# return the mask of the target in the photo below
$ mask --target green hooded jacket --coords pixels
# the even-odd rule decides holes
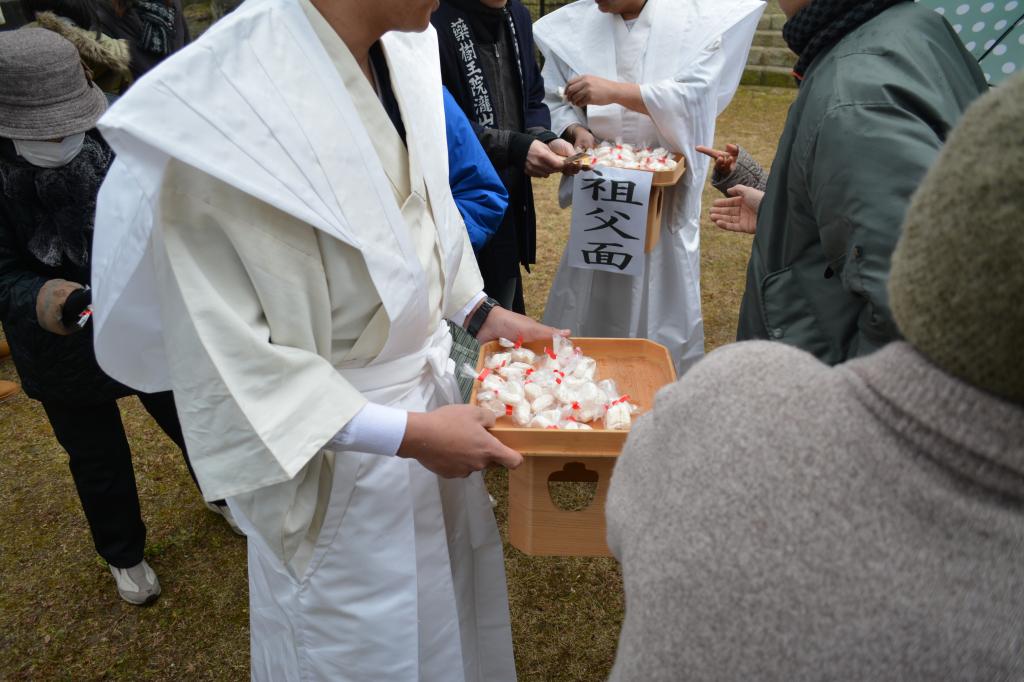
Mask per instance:
[[[872,352],[899,336],[891,315],[886,289],[891,257],[910,198],[968,105],[988,89],[982,71],[946,20],[933,11],[909,2],[895,5],[850,33],[810,65],[789,113],[759,213],[739,320],[738,339],[773,339],[804,349],[830,365]]]

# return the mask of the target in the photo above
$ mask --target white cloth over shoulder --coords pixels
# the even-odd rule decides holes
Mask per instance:
[[[159,219],[158,197],[168,158],[176,159],[245,192],[360,251],[392,327],[416,329],[414,334],[390,334],[379,358],[388,359],[419,350],[430,317],[420,294],[428,289],[401,214],[390,193],[390,185],[359,118],[336,73],[294,1],[246,3],[229,23],[220,22],[195,47],[176,55],[171,67],[156,70],[133,88],[102,118],[99,127],[118,155],[98,198],[93,268],[97,359],[108,375],[148,393],[171,388],[152,260],[152,233]],[[308,439],[295,440],[293,429],[264,430],[260,435],[274,459],[258,466],[250,458],[241,479],[235,466],[235,486],[212,491],[203,480],[206,495],[229,496],[294,476],[317,448],[327,442],[339,430],[321,427]],[[424,149],[418,157],[431,167],[424,174],[442,245],[462,244],[464,230],[448,188],[443,137],[433,149]],[[391,55],[417,63],[425,36],[391,33],[382,40]],[[443,125],[443,112],[424,105],[407,124],[410,139],[436,137],[436,125]],[[434,102],[431,79],[402,79],[411,102]],[[458,273],[463,250],[446,248],[445,272]],[[279,422],[279,414],[247,414],[257,430]],[[294,10],[303,23],[282,21],[275,26],[264,18]],[[448,301],[453,277],[447,277],[444,300],[453,315],[466,301]],[[309,424],[323,416],[323,409],[309,404]],[[342,191],[352,183],[353,172],[361,178],[360,191]]]
[[[704,339],[699,286],[699,235],[701,195],[709,165],[707,157],[696,152],[696,145],[712,145],[716,118],[730,102],[742,74],[756,26],[765,6],[761,0],[649,0],[631,29],[619,15],[602,13],[591,0],[578,0],[538,20],[533,33],[545,58],[543,77],[554,130],[559,133],[575,122],[590,128],[597,138],[662,146],[686,157],[687,171],[677,186],[666,191],[660,244],[646,258],[644,276],[633,277],[567,267],[564,257],[550,292],[544,322],[584,336],[649,338],[667,346],[682,372],[702,356]],[[576,108],[556,94],[569,81],[585,74],[616,81],[638,83],[650,117],[617,105]],[[571,185],[566,181],[561,194],[563,207],[571,200]]]

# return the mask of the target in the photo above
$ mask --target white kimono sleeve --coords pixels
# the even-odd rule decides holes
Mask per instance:
[[[684,154],[688,165],[687,174],[699,182],[692,184],[702,184],[707,171],[709,159],[695,150],[696,145],[713,145],[716,118],[720,112],[719,86],[726,64],[726,57],[721,40],[716,40],[701,52],[698,59],[672,78],[640,85],[642,98],[661,137],[668,145]]]
[[[573,124],[586,125],[585,115],[582,110],[574,106],[558,94],[559,90],[565,88],[566,83],[574,77],[571,69],[556,55],[552,53],[547,53],[542,71],[542,78],[545,85],[545,95],[544,102],[550,111],[552,124],[552,131],[560,135]]]
[[[154,233],[154,253],[164,319],[166,356],[190,457],[206,499],[233,498],[264,542],[287,563],[305,541],[315,536],[329,489],[330,456],[320,450],[368,401],[329,363],[331,310],[324,271],[313,228],[227,186],[191,168],[171,162],[161,194],[161,230]],[[229,464],[246,461],[244,468]]]

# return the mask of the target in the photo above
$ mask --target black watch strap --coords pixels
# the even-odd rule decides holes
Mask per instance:
[[[488,316],[493,308],[499,305],[498,301],[490,297],[486,297],[471,316],[466,327],[468,333],[475,338],[476,338],[481,328],[484,324]]]

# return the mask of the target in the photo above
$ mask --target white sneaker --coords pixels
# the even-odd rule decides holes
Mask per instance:
[[[237,524],[230,509],[226,504],[222,505],[218,505],[207,501],[206,507],[211,511],[223,517],[231,529],[237,534],[241,536],[245,536],[244,532]]]
[[[134,605],[147,605],[153,603],[160,595],[161,589],[157,576],[145,560],[130,568],[125,569],[109,566],[110,570],[116,581],[118,592],[122,599]]]

